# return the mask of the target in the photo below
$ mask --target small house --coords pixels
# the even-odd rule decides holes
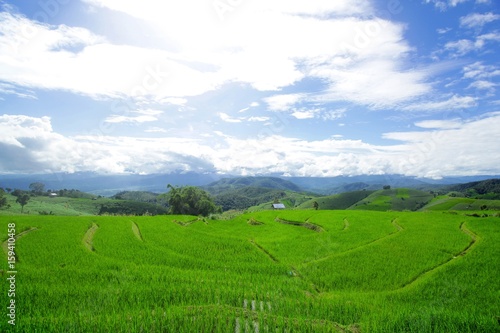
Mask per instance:
[[[285,209],[285,205],[282,203],[275,203],[273,204],[272,205],[273,209],[278,210]]]

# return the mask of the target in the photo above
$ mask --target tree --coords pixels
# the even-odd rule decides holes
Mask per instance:
[[[386,190],[390,190],[391,188],[391,186],[390,185],[387,185],[383,186],[383,189]]]
[[[34,182],[29,185],[29,189],[31,190],[33,194],[38,195],[42,195],[44,191],[45,186],[43,183],[39,182]]]
[[[313,207],[316,211],[317,210],[319,209],[319,205],[317,201],[314,201],[313,203]]]
[[[0,190],[0,208],[5,207],[3,206],[8,206],[7,199],[4,195],[5,192],[2,190]]]
[[[168,201],[169,209],[171,214],[190,215],[197,215],[207,216],[212,213],[220,211],[220,207],[216,206],[210,195],[205,191],[199,188],[193,186],[179,187],[174,187],[168,183],[168,187],[170,190],[168,194]]]
[[[23,193],[19,195],[16,200],[16,203],[19,203],[21,205],[22,209],[21,208],[21,213],[23,213],[24,206],[27,204],[30,199],[30,198],[29,194],[25,193]]]

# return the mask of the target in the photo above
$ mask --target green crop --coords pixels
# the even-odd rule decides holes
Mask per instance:
[[[188,216],[142,216],[138,217],[86,216],[75,217],[41,216],[35,218],[27,216],[1,217],[0,236],[5,251],[9,224],[15,224],[16,234],[24,233],[16,239],[16,326],[8,324],[7,307],[10,302],[7,257],[3,255],[0,287],[2,312],[0,331],[7,332],[366,332],[499,332],[500,304],[500,219],[496,217],[479,218],[435,212],[396,212],[291,210],[287,211],[264,211],[239,215],[230,220],[211,220]]]

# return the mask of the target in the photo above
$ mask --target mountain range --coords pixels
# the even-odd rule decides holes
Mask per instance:
[[[136,174],[118,175],[106,175],[88,172],[82,173],[68,173],[34,174],[27,175],[17,174],[0,175],[0,187],[11,188],[28,189],[31,183],[38,182],[45,184],[45,189],[57,190],[62,189],[77,189],[81,191],[106,196],[110,196],[122,191],[147,191],[160,193],[167,192],[167,184],[178,186],[184,186],[188,185],[206,187],[211,193],[216,194],[226,190],[249,186],[301,192],[309,192],[326,195],[359,190],[375,190],[387,185],[394,187],[402,187],[429,190],[440,186],[465,183],[484,180],[499,177],[493,175],[454,177],[448,177],[440,179],[420,178],[398,175],[374,175],[323,177],[297,177],[267,176],[245,177],[212,173],[179,172],[167,174],[160,174],[140,175]]]

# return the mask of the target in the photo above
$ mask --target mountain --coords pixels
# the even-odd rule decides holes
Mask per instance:
[[[385,185],[389,185],[394,188],[399,187],[412,188],[424,190],[435,190],[445,185],[452,185],[461,183],[482,181],[491,178],[499,178],[494,176],[450,177],[437,180],[435,179],[419,178],[397,175],[373,175],[326,177],[285,177],[281,176],[245,177],[218,174],[214,173],[176,172],[168,174],[153,174],[147,175],[129,174],[121,175],[99,174],[91,172],[80,172],[76,173],[58,173],[29,175],[19,174],[0,175],[0,187],[27,190],[30,184],[36,182],[45,183],[45,190],[74,189],[98,195],[110,196],[122,191],[146,191],[162,193],[167,191],[167,183],[176,186],[208,186],[213,193],[218,193],[228,189],[248,186],[287,190],[299,192],[307,191],[326,195],[359,190],[379,190]]]
[[[0,187],[7,188],[16,188],[27,190],[31,183],[38,182],[45,184],[45,189],[59,190],[60,189],[78,189],[82,191],[99,195],[110,196],[122,191],[136,191],[167,192],[167,185],[182,186],[186,185],[199,186],[205,185],[221,178],[221,176],[216,174],[206,174],[191,172],[182,172],[166,174],[160,174],[140,175],[136,174],[114,175],[106,175],[89,172],[79,172],[77,173],[62,173],[23,175],[0,175]]]
[[[224,178],[217,181],[202,187],[214,195],[218,194],[232,190],[241,188],[246,187],[261,188],[279,190],[286,190],[298,192],[303,191],[299,186],[288,180],[282,178],[274,177],[237,177],[233,178]]]

